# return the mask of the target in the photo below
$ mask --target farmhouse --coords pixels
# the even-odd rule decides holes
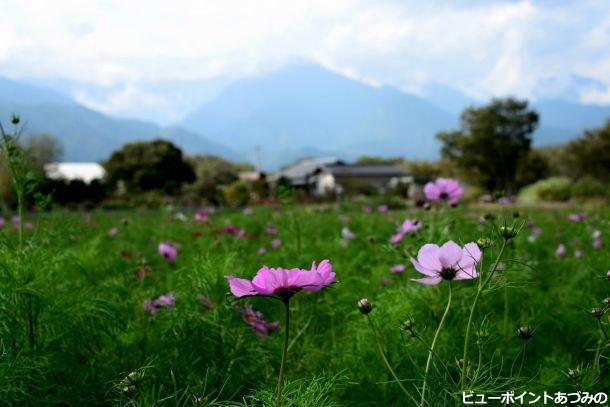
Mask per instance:
[[[270,175],[269,180],[273,188],[283,179],[290,182],[294,186],[316,196],[332,193],[341,194],[352,191],[360,192],[367,191],[381,192],[401,184],[412,185],[415,179],[403,168],[397,165],[379,164],[350,164],[333,157],[325,158],[305,158]]]

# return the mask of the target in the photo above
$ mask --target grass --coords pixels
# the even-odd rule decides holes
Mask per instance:
[[[283,397],[285,406],[372,406],[413,405],[420,397],[429,347],[447,302],[448,285],[424,286],[408,280],[418,275],[408,261],[424,243],[452,240],[463,244],[487,235],[495,244],[484,252],[484,265],[490,265],[503,242],[496,231],[505,218],[512,223],[512,211],[504,206],[484,210],[496,218],[480,224],[483,209],[465,208],[426,211],[416,209],[366,213],[357,204],[325,207],[306,206],[298,207],[258,208],[251,212],[221,210],[204,223],[194,221],[192,212],[151,211],[26,214],[35,227],[24,232],[23,251],[19,254],[17,233],[7,224],[0,231],[0,399],[12,405],[273,405],[283,337],[281,327],[265,339],[249,329],[235,310],[224,274],[251,278],[261,265],[310,268],[311,262],[329,258],[337,274],[337,284],[318,293],[297,295],[291,303],[291,331]],[[482,294],[474,316],[465,388],[494,395],[507,390],[536,392],[607,391],[610,385],[608,357],[610,350],[590,310],[610,294],[610,281],[604,278],[609,267],[610,208],[590,209],[584,222],[568,222],[567,214],[581,209],[564,207],[545,210],[521,208],[518,221],[533,220],[544,232],[535,238],[527,226],[508,245],[500,269]],[[478,280],[452,282],[453,302],[437,341],[427,377],[426,406],[457,405],[461,399],[460,376],[465,330]],[[385,356],[411,397],[406,397],[380,358],[368,321],[355,305],[364,296],[375,305],[370,316],[377,329]],[[239,305],[249,303],[268,320],[284,321],[282,303],[268,298],[239,299]],[[425,226],[395,246],[386,242],[400,221],[416,216]],[[143,312],[144,301],[175,292],[176,304],[153,315]],[[156,252],[161,240],[180,244],[177,260],[169,263]],[[523,346],[514,329],[528,324],[534,328],[520,375]],[[248,232],[243,238],[216,231],[225,225],[236,225]],[[145,258],[151,274],[139,281],[134,274]],[[594,250],[591,236],[594,230],[600,230],[605,246]],[[566,256],[556,259],[554,252],[560,242],[568,246]],[[416,337],[400,326],[408,317],[413,320]],[[388,267],[399,262],[407,266],[403,273],[391,274]],[[357,236],[344,242],[340,232],[345,225]],[[211,309],[202,305],[197,294],[205,295],[214,303]],[[268,221],[279,229],[276,237],[265,233]],[[282,240],[278,250],[269,245],[274,237]],[[115,237],[107,234],[112,227],[119,228]],[[608,313],[600,320],[607,331]],[[574,257],[575,250],[583,250],[583,258]],[[268,251],[261,255],[256,252],[264,245]]]

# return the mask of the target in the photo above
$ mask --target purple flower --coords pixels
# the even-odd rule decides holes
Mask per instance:
[[[559,244],[555,252],[555,257],[559,258],[563,257],[566,253],[566,246],[563,244]]]
[[[577,259],[581,259],[584,255],[584,252],[581,250],[576,250],[574,255]]]
[[[169,261],[173,261],[176,259],[177,255],[177,249],[173,246],[167,242],[163,242],[158,245],[158,250],[159,254]]]
[[[241,297],[258,295],[269,296],[276,296],[286,301],[294,294],[302,290],[313,291],[317,291],[333,283],[335,278],[335,274],[332,270],[332,266],[328,260],[323,260],[317,267],[314,261],[310,270],[300,269],[269,268],[265,265],[260,269],[252,280],[237,278],[231,275],[225,276],[228,280],[231,292],[237,297]]]
[[[419,220],[415,219],[408,219],[403,222],[403,224],[399,227],[399,231],[405,234],[413,232],[417,230],[421,227]]]
[[[242,319],[246,324],[250,326],[255,333],[262,337],[268,337],[269,331],[273,330],[278,329],[280,325],[278,321],[268,322],[263,319],[263,314],[259,311],[254,311],[251,305],[247,304],[246,306],[242,306],[236,305],[235,310],[241,315]]]
[[[543,229],[539,227],[534,227],[531,232],[531,236],[535,236],[534,237],[538,236],[542,233]]]
[[[377,211],[381,213],[384,213],[388,212],[389,208],[388,205],[384,204],[382,204],[377,207]]]
[[[274,239],[270,242],[270,246],[274,249],[279,249],[279,248],[281,245],[281,240],[277,238],[275,239]]]
[[[2,217],[0,217],[0,228],[4,227],[4,226],[6,223],[5,219]]]
[[[268,223],[266,229],[267,234],[272,235],[276,235],[278,232],[277,228],[272,224],[270,223]]]
[[[390,236],[389,240],[388,238],[389,243],[394,244],[399,243],[404,238],[404,234],[400,232],[398,232]]]
[[[395,273],[399,273],[404,271],[405,269],[405,265],[403,264],[395,264],[390,267],[390,272]]]
[[[458,181],[454,179],[446,178],[437,178],[435,181],[427,183],[424,187],[424,192],[428,200],[439,202],[446,202],[447,205],[453,205],[458,202],[463,193],[463,190]]]
[[[478,274],[476,270],[476,265],[479,261],[482,253],[476,243],[467,243],[463,248],[452,241],[448,241],[444,245],[440,247],[435,244],[426,244],[419,249],[417,260],[411,258],[411,261],[417,271],[426,276],[425,278],[411,280],[426,284],[438,284],[443,280],[460,280],[477,278]]]
[[[149,312],[154,315],[159,314],[159,309],[163,307],[168,308],[173,308],[175,305],[175,294],[172,292],[164,295],[159,296],[158,298],[153,301],[149,299],[145,300],[143,309],[145,312]]]
[[[214,304],[210,299],[210,298],[200,293],[196,295],[201,304],[208,309],[213,309],[215,305]]]
[[[507,205],[511,203],[511,199],[510,198],[506,196],[503,196],[498,199],[498,203],[501,205]]]
[[[363,212],[368,213],[372,212],[371,211],[371,207],[367,205],[366,205],[362,207]]]
[[[346,239],[352,239],[356,236],[348,227],[344,227],[341,232],[342,237]]]
[[[389,285],[390,281],[387,277],[383,276],[385,277],[381,277],[379,282],[382,286],[386,286]]]
[[[266,247],[262,246],[264,247],[260,247],[257,251],[257,254],[260,255],[262,255],[266,253],[267,251]]]
[[[577,222],[584,221],[586,217],[586,214],[584,213],[580,213],[576,214],[569,214],[568,216],[568,220],[572,222]]]
[[[598,249],[602,248],[603,244],[601,240],[599,239],[594,239],[593,244],[594,249]]]
[[[208,219],[208,215],[206,211],[202,210],[200,210],[195,213],[195,220],[198,221],[203,222],[207,220]]]
[[[596,230],[592,233],[592,237],[594,240],[602,238],[601,237],[601,231],[597,230]]]
[[[112,236],[110,237],[116,236],[118,232],[118,228],[115,227],[111,228],[108,232],[108,236]]]

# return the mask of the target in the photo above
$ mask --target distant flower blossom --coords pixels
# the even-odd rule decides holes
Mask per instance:
[[[535,222],[533,220],[529,220],[526,222],[526,226],[529,228],[531,228],[535,226]]]
[[[173,308],[175,305],[175,294],[172,292],[164,295],[159,296],[158,298],[153,301],[149,299],[146,300],[144,304],[144,311],[149,312],[154,315],[159,313],[159,309],[164,307],[165,308]]]
[[[27,230],[32,230],[34,226],[33,225],[31,222],[25,222],[24,225],[24,229]]]
[[[534,227],[531,232],[531,236],[535,236],[534,237],[538,236],[542,233],[543,229],[539,227]]]
[[[403,264],[395,264],[390,267],[390,272],[395,273],[399,273],[404,271],[405,269],[405,265]]]
[[[251,215],[253,213],[253,209],[251,208],[244,208],[243,213],[246,215]]]
[[[195,213],[195,220],[201,222],[203,222],[207,220],[208,219],[208,215],[207,212],[203,210],[200,210]]]
[[[566,246],[563,244],[559,244],[555,252],[555,257],[559,258],[563,257],[566,253]]]
[[[262,312],[258,311],[254,311],[251,305],[249,304],[244,306],[236,305],[235,307],[236,311],[241,315],[243,321],[252,328],[253,331],[258,335],[262,337],[267,337],[270,331],[278,329],[280,325],[278,321],[274,321],[270,322],[264,320]]]
[[[211,299],[204,295],[200,293],[196,295],[198,299],[201,304],[208,309],[213,309],[215,305],[214,304],[211,300]]]
[[[108,234],[108,236],[112,236],[110,237],[116,236],[118,232],[118,228],[116,227],[112,227],[114,228],[109,229]]]
[[[377,207],[377,211],[381,213],[384,213],[388,212],[389,208],[388,205],[384,204],[382,204]]]
[[[13,215],[11,218],[11,222],[14,224],[19,224],[21,220],[19,216],[17,215]]]
[[[576,214],[569,214],[568,216],[568,220],[572,222],[577,222],[584,221],[586,217],[586,214],[584,213],[580,213]]]
[[[276,235],[278,232],[277,228],[272,224],[270,223],[268,223],[266,229],[267,234],[272,235]]]
[[[486,218],[484,216],[480,216],[478,220],[479,220],[479,223],[484,223],[486,222]]]
[[[453,205],[458,202],[463,193],[463,190],[458,181],[454,179],[446,178],[437,178],[435,181],[427,183],[424,187],[424,192],[428,200],[439,202],[444,202],[448,205]]]
[[[420,222],[416,219],[407,219],[397,228],[397,232],[391,236],[388,240],[390,243],[395,244],[399,242],[403,239],[406,234],[413,232],[419,229],[421,226]]]
[[[596,230],[592,233],[592,237],[595,241],[595,239],[600,239],[601,237],[601,231],[597,230]]]
[[[390,280],[386,277],[384,277],[380,278],[380,281],[379,281],[382,286],[386,286],[390,284]]]
[[[511,203],[511,198],[506,196],[503,196],[498,199],[498,203],[501,205],[507,205]]]
[[[177,248],[167,242],[163,242],[158,245],[158,250],[159,254],[165,258],[166,260],[171,261],[175,260],[177,256]]]
[[[603,243],[602,243],[601,239],[594,239],[593,244],[593,248],[596,249],[601,249],[603,247]]]
[[[435,244],[426,244],[420,248],[417,259],[410,258],[412,263],[418,272],[427,276],[420,279],[413,279],[411,280],[425,284],[438,284],[443,280],[460,280],[478,278],[478,273],[476,270],[476,265],[479,261],[481,257],[481,251],[476,243],[467,243],[463,248],[452,241],[448,241],[441,247]]]
[[[356,235],[347,227],[344,227],[341,232],[342,237],[345,239],[351,239],[355,238]]]
[[[260,247],[257,251],[257,254],[260,255],[262,255],[266,253],[267,251],[266,247],[262,246],[264,247]]]
[[[333,283],[335,278],[335,274],[332,270],[332,264],[327,260],[323,260],[317,267],[314,261],[310,270],[301,269],[295,268],[291,269],[262,267],[252,280],[237,278],[231,275],[225,276],[228,280],[231,292],[237,297],[253,296],[257,295],[270,296],[276,296],[284,300],[288,300],[293,294],[302,290],[311,291],[317,291]]]
[[[281,240],[276,238],[277,239],[273,239],[270,243],[270,246],[274,249],[279,249],[281,245]]]
[[[581,250],[576,250],[574,254],[577,259],[581,259],[584,255],[584,252]]]
[[[362,207],[363,212],[368,213],[372,212],[371,211],[371,207],[367,205],[366,205]]]
[[[4,226],[6,223],[5,219],[2,217],[0,217],[0,228],[4,227]]]
[[[136,268],[134,273],[137,280],[140,280],[146,277],[150,274],[151,270],[147,267],[142,267],[142,266]]]

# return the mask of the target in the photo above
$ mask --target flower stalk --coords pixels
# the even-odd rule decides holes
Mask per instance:
[[[289,327],[290,319],[289,298],[283,301],[285,308],[285,320],[284,341],[281,360],[280,368],[276,390],[276,407],[281,407],[281,394],[286,361],[288,348],[289,344]]]
[[[493,265],[483,283],[479,285],[471,308],[469,318],[467,324],[463,352],[463,363],[461,375],[461,380],[460,380],[462,388],[464,388],[466,379],[467,366],[469,342],[470,335],[475,312],[478,302],[483,291],[486,288],[494,274],[502,257],[508,241],[508,238],[505,237],[502,241],[501,249]]]

